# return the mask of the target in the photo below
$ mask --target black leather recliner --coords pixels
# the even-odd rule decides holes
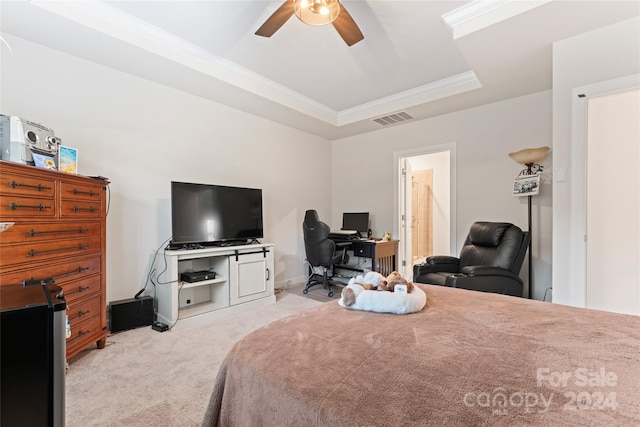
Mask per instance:
[[[308,293],[309,288],[316,285],[323,285],[324,288],[329,290],[328,294],[329,298],[333,296],[333,286],[343,284],[340,282],[334,281],[328,276],[328,271],[333,269],[333,266],[341,262],[345,254],[336,254],[336,245],[334,241],[329,239],[330,227],[319,219],[317,212],[314,210],[306,210],[303,226],[303,230],[306,258],[310,265],[310,277],[303,291],[304,295]],[[321,267],[323,272],[322,276],[313,272],[313,267]]]
[[[530,239],[529,233],[510,223],[476,222],[472,225],[458,258],[450,256],[432,256],[427,258],[425,262],[414,266],[413,277],[414,282],[442,285],[452,287],[517,296],[523,297],[523,282],[519,274]]]

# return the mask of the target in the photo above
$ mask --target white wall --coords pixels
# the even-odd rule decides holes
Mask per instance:
[[[111,198],[107,226],[107,301],[130,298],[144,285],[152,254],[171,234],[170,211],[170,181],[174,180],[262,188],[266,241],[275,243],[276,285],[306,280],[301,226],[305,210],[314,207],[327,217],[331,211],[331,176],[327,172],[312,173],[318,164],[330,164],[331,145],[329,141],[223,106],[219,104],[7,35],[1,34],[13,48],[12,54],[2,47],[0,113],[14,115],[50,126],[65,144],[79,149],[79,174],[109,176]]]
[[[584,299],[584,295],[577,295],[576,280],[572,272],[575,261],[572,257],[572,221],[574,198],[579,197],[572,189],[571,173],[572,168],[577,169],[580,165],[572,165],[572,90],[582,86],[639,73],[640,68],[640,18],[634,18],[555,43],[553,49],[553,170],[567,170],[569,179],[563,182],[553,181],[553,222],[554,226],[553,239],[553,301],[562,304],[575,305],[577,301]]]
[[[516,198],[511,195],[514,179],[522,167],[508,157],[508,152],[551,144],[552,130],[551,91],[539,93],[461,111],[332,142],[332,164],[333,185],[332,216],[333,224],[338,224],[341,213],[345,211],[367,211],[371,212],[373,232],[378,233],[394,229],[393,163],[394,153],[439,144],[456,143],[457,177],[456,201],[457,211],[456,233],[457,237],[455,252],[459,251],[472,223],[479,220],[511,222],[527,230],[527,198]],[[542,299],[547,288],[551,286],[551,188],[549,176],[544,176],[539,196],[533,198],[534,298]],[[526,282],[528,269],[526,260],[520,275]],[[542,161],[542,165],[551,165],[552,152]]]

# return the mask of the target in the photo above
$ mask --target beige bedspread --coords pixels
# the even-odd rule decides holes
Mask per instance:
[[[235,345],[221,366],[203,425],[242,426],[420,426],[428,425],[505,426],[531,425],[560,426],[640,426],[640,317],[569,307],[499,295],[426,285],[427,305],[421,312],[407,315],[382,314],[347,310],[332,302],[273,323],[252,333]]]

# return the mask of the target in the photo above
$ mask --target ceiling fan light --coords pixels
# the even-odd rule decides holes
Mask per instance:
[[[339,0],[293,0],[294,10],[295,15],[303,22],[310,25],[325,25],[333,22],[338,17],[340,10],[340,4]]]

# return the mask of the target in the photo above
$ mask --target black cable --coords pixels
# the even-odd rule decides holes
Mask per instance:
[[[178,294],[177,296],[178,304],[179,306],[180,296],[180,292],[184,284],[178,287]],[[179,319],[179,315],[178,315],[172,325],[169,326],[169,330],[171,330],[177,323]]]
[[[171,281],[162,282],[158,279],[168,270],[168,265],[166,253],[166,245],[163,250],[163,256],[164,266],[161,272],[157,274],[156,278],[157,282],[157,284],[162,285],[181,282],[179,276],[177,280]],[[163,245],[168,242],[166,240],[163,244]],[[158,250],[160,249],[159,247]],[[155,287],[155,282],[154,285]]]
[[[145,291],[149,282],[151,282],[155,289],[156,284],[153,282],[152,275],[155,271],[154,265],[159,251],[171,238],[171,237],[163,242],[156,250],[150,266],[144,286],[134,297],[136,299]],[[165,272],[166,270],[166,257],[165,259]]]

